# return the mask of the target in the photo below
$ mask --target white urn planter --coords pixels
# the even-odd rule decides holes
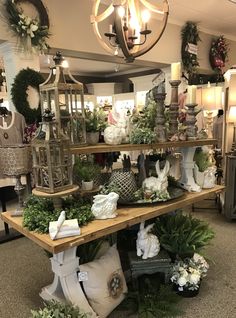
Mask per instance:
[[[203,172],[200,172],[198,167],[195,163],[194,168],[194,177],[196,182],[201,188],[206,189],[213,188],[215,185],[216,177],[215,175],[216,171],[216,167],[214,166],[210,167]]]
[[[92,181],[94,180],[87,182],[82,180],[82,190],[89,191],[93,189],[94,182]]]

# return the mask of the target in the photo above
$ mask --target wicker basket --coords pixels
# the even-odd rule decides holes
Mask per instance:
[[[134,201],[134,192],[137,191],[137,186],[134,173],[131,171],[124,171],[120,169],[116,170],[113,170],[110,178],[109,183],[115,183],[116,185],[119,189],[119,197],[120,195],[118,202],[121,203],[126,203]]]

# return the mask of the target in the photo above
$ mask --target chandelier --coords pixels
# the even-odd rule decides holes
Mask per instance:
[[[100,43],[106,51],[112,54],[124,57],[127,62],[133,62],[135,58],[140,56],[152,49],[161,37],[165,29],[167,23],[169,8],[167,0],[162,0],[162,5],[158,6],[150,3],[146,0],[114,0],[107,6],[103,12],[101,12],[104,1],[100,0],[94,0],[93,11],[91,17],[91,22],[93,25],[94,31]],[[106,28],[106,32],[102,35],[98,23],[104,22],[102,26],[103,32]],[[149,24],[151,16],[151,11],[153,14],[152,20],[153,32],[151,29]]]

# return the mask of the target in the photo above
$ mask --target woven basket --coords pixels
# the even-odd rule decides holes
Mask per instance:
[[[110,178],[109,183],[115,183],[116,185],[119,189],[119,198],[118,202],[121,203],[126,203],[134,201],[134,192],[137,191],[137,186],[134,173],[131,171],[124,171],[119,169],[117,170],[113,170]]]

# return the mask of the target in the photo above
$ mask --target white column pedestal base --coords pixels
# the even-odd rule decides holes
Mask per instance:
[[[98,317],[89,304],[85,296],[78,280],[77,273],[79,269],[79,259],[76,255],[76,247],[74,247],[65,251],[54,255],[51,259],[52,270],[54,273],[54,279],[51,285],[44,287],[39,295],[46,301],[50,300],[54,300],[62,302],[69,302],[77,306],[86,313],[91,313],[91,318]]]
[[[190,192],[201,192],[201,187],[195,182],[193,174],[194,164],[194,163],[193,159],[196,147],[190,147],[192,148],[185,147],[187,148],[181,148],[182,159],[181,166],[181,177],[179,181],[180,186]]]

